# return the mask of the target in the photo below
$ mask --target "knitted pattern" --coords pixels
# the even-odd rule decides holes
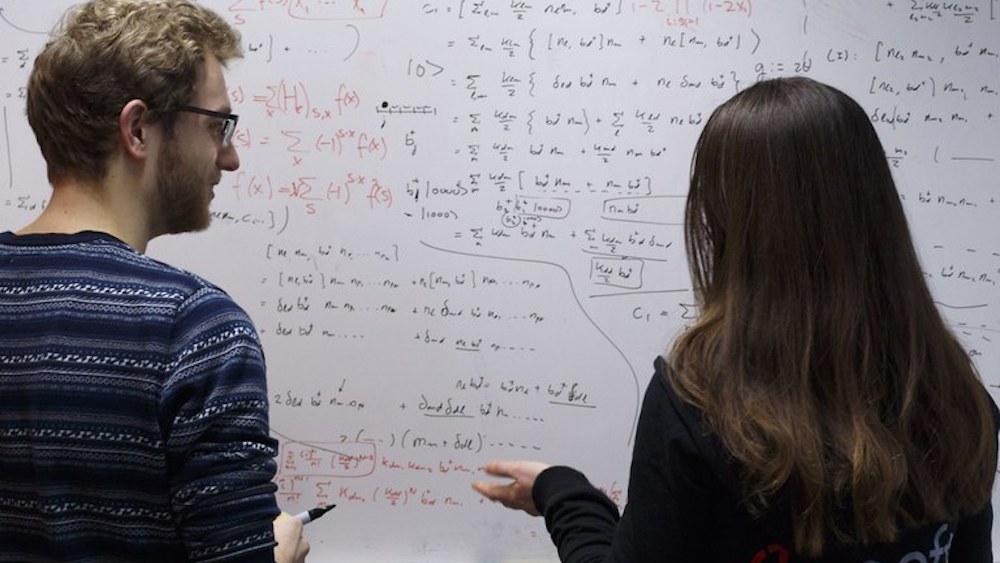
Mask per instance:
[[[87,232],[70,235],[0,235],[0,561],[273,561],[272,519],[278,515],[274,494],[276,441],[269,437],[264,359],[256,332],[247,314],[220,289],[197,276],[149,258],[107,234]]]

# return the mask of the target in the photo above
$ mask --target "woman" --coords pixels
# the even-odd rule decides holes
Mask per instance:
[[[996,466],[996,409],[964,350],[945,326],[926,287],[882,146],[862,107],[844,93],[812,80],[798,77],[761,81],[738,94],[714,111],[697,143],[686,210],[686,245],[700,316],[675,342],[666,361],[659,357],[643,403],[633,455],[627,505],[620,519],[615,506],[576,470],[533,462],[492,462],[485,471],[512,482],[477,482],[472,486],[486,497],[534,515],[543,514],[562,561],[833,562],[842,563],[991,562],[991,492]]]

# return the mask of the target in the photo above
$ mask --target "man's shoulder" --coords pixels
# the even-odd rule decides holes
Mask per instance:
[[[24,235],[18,235],[8,232],[0,233],[0,253],[5,255],[12,266],[9,270],[31,269],[37,278],[76,278],[100,286],[130,286],[172,289],[192,293],[207,290],[222,292],[220,288],[199,275],[140,252],[113,236],[99,231],[84,231],[70,234],[55,233]]]
[[[15,242],[3,246],[3,252],[18,254],[25,267],[32,267],[36,281],[44,283],[51,282],[75,292],[101,295],[116,302],[126,302],[133,306],[162,311],[166,309],[211,311],[215,313],[226,312],[238,316],[245,316],[245,312],[233,300],[225,290],[200,275],[136,250],[113,236],[101,232],[88,231],[69,235],[41,235],[34,237],[7,237]],[[0,246],[6,239],[0,238]]]
[[[104,253],[112,259],[138,283],[144,284],[154,291],[170,292],[185,300],[193,298],[203,299],[208,298],[218,302],[235,304],[225,290],[204,277],[184,268],[146,254],[137,252],[126,246],[112,243],[102,243],[98,241],[95,245],[95,252]]]

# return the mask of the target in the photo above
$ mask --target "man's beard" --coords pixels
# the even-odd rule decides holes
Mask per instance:
[[[159,160],[157,175],[156,208],[160,215],[159,221],[163,235],[198,231],[206,229],[212,220],[209,210],[208,186],[213,183],[207,175],[200,174],[179,149],[177,141],[171,139],[166,144]]]

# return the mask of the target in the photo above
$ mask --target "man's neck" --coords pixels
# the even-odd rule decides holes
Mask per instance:
[[[127,200],[106,191],[107,186],[94,185],[74,180],[64,180],[54,184],[51,198],[41,214],[33,221],[17,232],[17,234],[56,233],[70,234],[85,231],[95,231],[104,232],[116,237],[140,252],[145,252],[150,237],[140,210],[130,208]]]

